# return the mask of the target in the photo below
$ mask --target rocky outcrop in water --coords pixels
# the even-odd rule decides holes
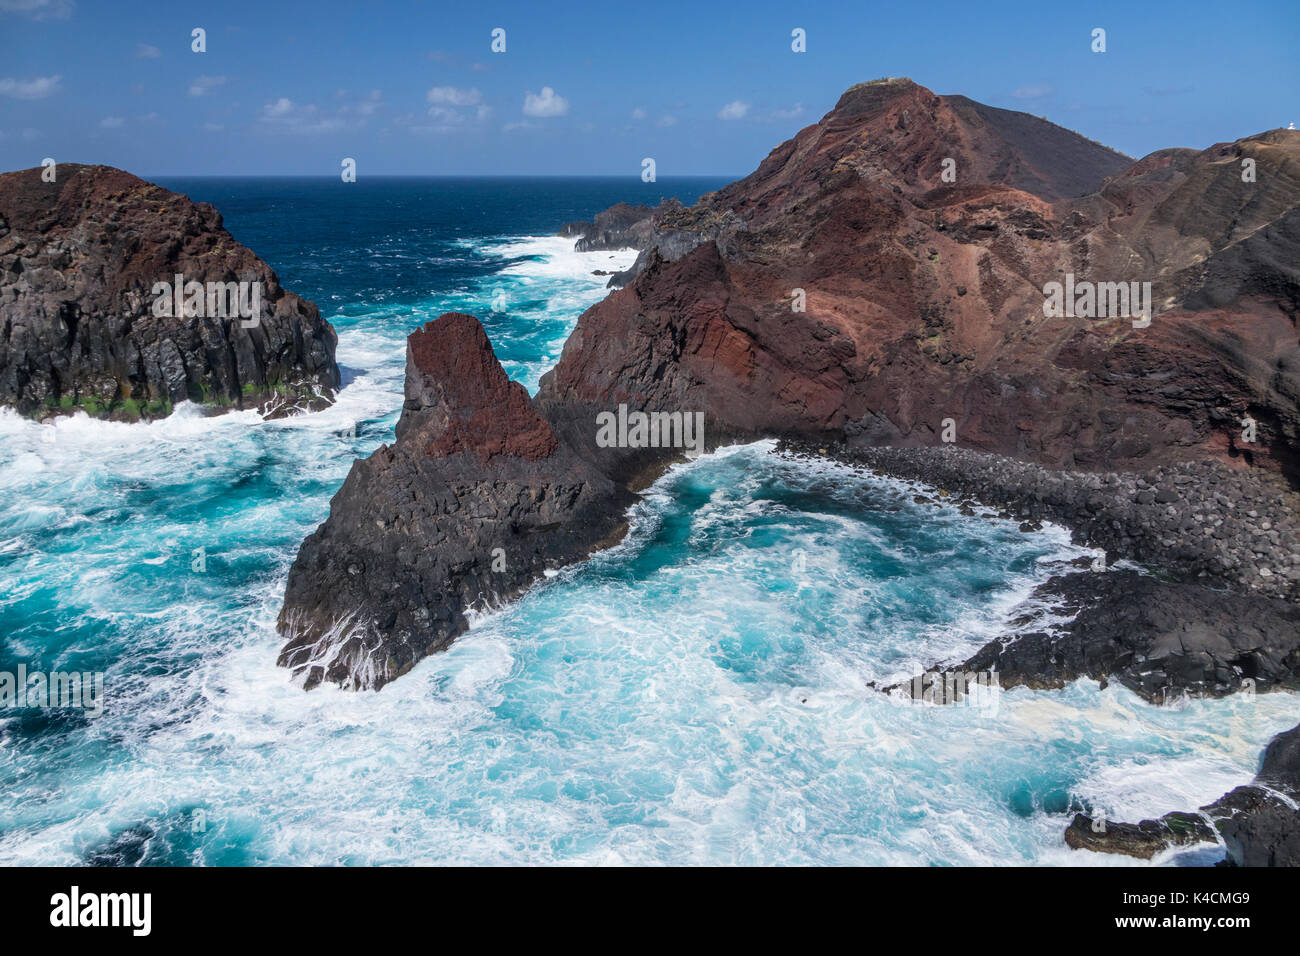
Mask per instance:
[[[476,318],[450,312],[409,336],[404,404],[394,443],[357,462],[331,503],[329,518],[303,543],[289,576],[279,627],[287,639],[278,663],[292,669],[309,688],[325,680],[349,689],[379,689],[427,655],[445,647],[468,626],[466,610],[500,605],[550,570],[573,562],[618,539],[618,518],[633,498],[557,438],[549,423],[535,412],[522,385],[509,381]]]
[[[336,336],[315,305],[282,288],[274,271],[224,229],[219,212],[112,167],[62,164],[55,168],[55,183],[42,180],[43,168],[0,174],[0,402],[36,417],[82,410],[94,416],[130,419],[168,415],[175,403],[191,400],[215,409],[262,407],[271,416],[328,405],[341,379],[334,357]],[[173,285],[182,276],[182,296],[157,290],[158,283]]]
[[[560,235],[567,237],[578,237],[574,249],[579,252],[645,248],[651,240],[652,221],[655,209],[648,206],[619,203],[595,215],[593,222],[570,222],[561,227]]]
[[[1221,842],[1225,850],[1225,864],[1239,866],[1300,866],[1300,730],[1299,726],[1276,736],[1266,749],[1260,770],[1252,784],[1236,788],[1195,813],[1173,812],[1155,820],[1143,820],[1136,824],[1119,823],[1086,814],[1077,814],[1065,833],[1065,841],[1071,848],[1129,855],[1147,860],[1169,848]]]
[[[1300,605],[1220,592],[1190,584],[1167,582],[1132,570],[1056,576],[1036,590],[1031,600],[1049,606],[1068,622],[1043,629],[1018,629],[1010,639],[992,641],[955,670],[961,672],[998,672],[1002,687],[1060,688],[1080,677],[1119,682],[1151,702],[1162,703],[1185,695],[1222,696],[1243,690],[1300,689]],[[1012,619],[1010,627],[1021,628],[1032,621]]]

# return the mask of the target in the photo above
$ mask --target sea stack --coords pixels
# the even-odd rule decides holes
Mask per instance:
[[[408,336],[404,403],[394,442],[357,461],[331,503],[329,518],[303,542],[290,574],[278,626],[288,640],[278,659],[310,688],[325,680],[349,689],[379,689],[427,655],[443,648],[467,628],[466,609],[492,607],[514,596],[548,570],[572,563],[616,539],[616,524],[633,497],[559,440],[548,422],[535,411],[523,386],[509,380],[477,318],[450,312]]]
[[[329,404],[341,380],[335,357],[336,334],[314,304],[282,288],[272,268],[227,233],[217,210],[108,166],[66,164],[0,174],[0,403],[37,418],[81,410],[93,416],[128,420],[162,417],[181,401],[195,401],[214,411],[259,407],[270,417]]]

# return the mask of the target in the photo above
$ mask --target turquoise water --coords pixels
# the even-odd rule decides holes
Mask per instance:
[[[1080,683],[1060,692],[1006,691],[991,708],[933,708],[888,698],[865,685],[908,678],[934,662],[960,660],[998,631],[1009,610],[1060,561],[1082,554],[1059,528],[1025,535],[1012,524],[913,501],[915,489],[835,465],[789,460],[766,443],[729,448],[671,470],[632,511],[632,531],[621,546],[546,580],[514,606],[478,617],[467,636],[375,695],[298,689],[274,663],[279,641],[273,629],[285,578],[299,541],[321,521],[352,460],[390,439],[400,404],[405,334],[451,307],[481,315],[510,373],[533,390],[582,309],[606,294],[593,270],[625,267],[632,253],[580,255],[543,232],[636,193],[609,180],[484,184],[391,181],[341,198],[329,183],[262,180],[167,183],[218,205],[231,228],[336,325],[346,385],[331,410],[287,421],[263,422],[252,411],[205,419],[189,406],[160,423],[129,425],[70,418],[45,427],[0,411],[0,668],[105,670],[108,699],[103,717],[35,710],[0,712],[0,863],[328,864],[465,862],[688,863],[1128,864],[1134,861],[1074,854],[1060,842],[1071,802],[1090,803],[1121,819],[1191,808],[1250,778],[1267,739],[1294,723],[1294,694],[1153,707],[1121,689]],[[667,191],[686,200],[717,183],[692,182]],[[1175,862],[1212,863],[1213,850]]]

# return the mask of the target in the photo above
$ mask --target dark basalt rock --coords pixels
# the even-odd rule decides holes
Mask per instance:
[[[1035,590],[1031,600],[1050,605],[1071,619],[1048,630],[1031,631],[991,642],[954,670],[960,672],[997,670],[1002,687],[1059,688],[1080,677],[1119,682],[1151,702],[1163,703],[1181,695],[1222,696],[1247,688],[1253,691],[1300,688],[1300,606],[1281,600],[1244,596],[1181,583],[1167,582],[1128,570],[1102,573],[1084,572],[1054,577]]]
[[[600,251],[632,248],[641,249],[646,247],[651,237],[651,220],[656,210],[648,206],[619,203],[596,215],[593,222],[574,222],[565,224],[559,234],[568,237],[578,236],[575,246],[576,251]]]
[[[281,288],[275,272],[225,230],[216,210],[110,167],[64,163],[56,167],[56,182],[43,182],[41,168],[0,175],[0,402],[37,417],[82,409],[94,416],[132,418],[166,415],[177,401],[192,400],[216,409],[263,407],[271,418],[328,404],[341,378],[334,358],[336,335],[313,304]],[[242,317],[161,317],[153,314],[153,284],[173,281],[177,273],[187,282],[256,282],[261,284],[261,311],[254,327],[244,327]]]
[[[1174,846],[1184,846],[1200,842],[1222,842],[1227,866],[1300,866],[1300,764],[1300,725],[1275,737],[1266,750],[1260,770],[1252,785],[1238,787],[1194,814],[1175,812],[1155,820],[1144,820],[1136,824],[1116,823],[1078,814],[1065,832],[1065,841],[1071,848],[1123,854],[1145,859]]]
[[[1114,823],[1078,813],[1065,833],[1065,843],[1073,849],[1085,849],[1100,852],[1121,853],[1143,859],[1148,859],[1173,846],[1186,846],[1201,842],[1216,842],[1215,829],[1202,818],[1194,814],[1175,812],[1156,820],[1144,820],[1138,824]]]
[[[630,268],[612,274],[607,286],[612,289],[623,287],[646,270],[652,261],[675,261],[705,242],[719,240],[744,227],[743,221],[729,211],[698,216],[675,199],[667,199],[654,208],[620,203],[597,215],[593,223],[568,223],[560,231],[561,236],[578,236],[575,246],[576,252],[635,248],[641,252]]]
[[[419,659],[450,644],[467,627],[466,608],[495,606],[518,594],[550,569],[571,563],[617,539],[620,517],[633,498],[557,438],[549,423],[533,410],[523,386],[508,380],[476,318],[450,312],[408,337],[406,396],[394,443],[357,462],[331,504],[329,517],[303,544],[290,573],[279,626],[287,641],[278,662],[294,671],[309,689],[324,680],[351,689],[376,689],[410,669]]]

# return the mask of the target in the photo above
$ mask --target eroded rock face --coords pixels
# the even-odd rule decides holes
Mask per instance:
[[[616,524],[632,497],[558,440],[549,423],[535,412],[522,385],[509,381],[476,318],[450,312],[409,336],[405,401],[394,443],[357,462],[331,503],[329,518],[305,541],[291,570],[278,626],[288,640],[278,660],[311,687],[325,680],[350,689],[376,689],[410,669],[420,658],[445,647],[468,626],[464,611],[499,604],[533,583],[545,570],[572,563],[617,538]]]
[[[651,220],[655,210],[648,206],[619,203],[595,215],[593,222],[574,222],[565,224],[560,231],[561,236],[578,237],[575,246],[576,251],[596,251],[632,248],[642,249],[648,244],[651,234]]]
[[[945,419],[951,419],[960,445],[1059,467],[1140,470],[1155,463],[1211,458],[1300,477],[1300,355],[1296,327],[1300,297],[1300,132],[1277,130],[1202,151],[1164,150],[1136,163],[1042,120],[932,93],[907,80],[893,80],[855,86],[822,120],[776,148],[750,176],[655,221],[655,234],[673,230],[672,250],[651,241],[629,286],[586,311],[540,395],[544,405],[599,407],[636,396],[651,404],[704,409],[711,427],[740,433],[845,437],[861,445],[936,445]],[[1069,276],[1088,283],[1150,282],[1153,316],[1149,327],[1134,328],[1134,317],[1045,317],[1043,286]],[[1255,182],[1243,182],[1243,159],[1255,162]],[[1242,437],[1246,418],[1256,423],[1254,443]],[[949,158],[956,181],[942,179]]]
[[[166,415],[175,403],[189,399],[218,409],[266,406],[273,415],[328,404],[339,384],[334,332],[313,304],[281,288],[275,273],[250,250],[233,240],[214,209],[110,167],[60,164],[53,184],[42,181],[42,168],[0,175],[0,403],[37,416],[82,409],[93,415],[130,418]],[[188,282],[224,284],[246,282],[248,312],[258,303],[256,316],[156,316],[154,283],[173,283],[178,273]]]

